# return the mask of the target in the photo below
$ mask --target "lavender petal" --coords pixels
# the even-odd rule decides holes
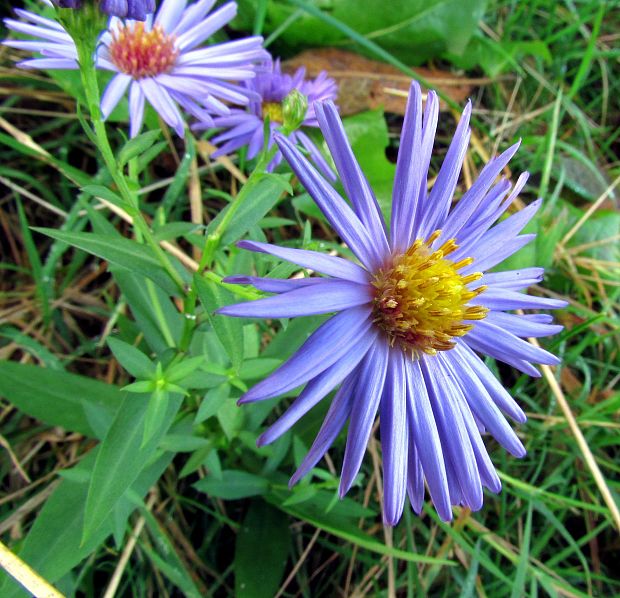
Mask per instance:
[[[312,269],[327,275],[363,284],[367,284],[369,280],[368,272],[350,261],[318,252],[309,250],[287,248],[259,242],[245,240],[237,243],[238,247],[252,251],[266,253],[306,268]]]
[[[451,203],[458,180],[469,142],[471,132],[469,125],[471,110],[471,102],[468,102],[464,110],[445,158],[429,196],[424,205],[423,217],[420,224],[419,232],[420,238],[425,238],[438,228],[442,228]]]
[[[334,229],[363,264],[373,270],[382,265],[383,256],[366,229],[350,207],[320,175],[286,137],[276,133],[275,140],[290,166],[317,204]]]
[[[376,343],[366,355],[360,368],[358,387],[364,394],[363,400],[354,401],[351,414],[339,488],[339,496],[343,497],[350,488],[360,468],[376,416],[387,375],[391,375],[388,371],[388,354],[390,349],[384,341]]]
[[[392,199],[391,230],[391,246],[396,251],[405,251],[410,244],[411,230],[414,224],[418,207],[421,182],[423,177],[426,183],[425,174],[420,167],[425,155],[421,152],[422,142],[422,96],[419,84],[414,80],[410,87],[398,154]],[[432,150],[432,146],[426,150]]]
[[[437,423],[429,397],[427,387],[418,361],[408,363],[407,373],[408,377],[407,385],[408,395],[408,416],[411,422],[411,433],[429,490],[431,498],[440,517],[444,521],[452,520],[452,514],[444,456],[444,451],[437,427]]]
[[[437,359],[420,359],[420,366],[426,382],[432,407],[437,421],[438,429],[442,441],[442,445],[453,467],[466,504],[474,511],[481,508],[483,501],[482,484],[474,453],[465,422],[458,406],[457,389],[452,380],[444,375]]]
[[[503,447],[516,457],[521,458],[526,454],[525,448],[496,405],[475,372],[470,366],[468,361],[461,359],[459,355],[453,356],[449,352],[443,359],[444,366],[450,371],[460,387],[463,395],[472,412],[483,425]]]
[[[358,307],[341,312],[326,321],[310,336],[296,353],[273,373],[244,394],[239,401],[240,404],[273,398],[297,387],[319,374],[344,356],[353,344],[364,335],[369,334],[370,322],[369,317],[370,311],[366,308]],[[325,347],[329,347],[329,352],[325,352]]]
[[[396,525],[402,516],[407,490],[408,443],[407,409],[407,382],[403,352],[391,350],[389,354],[388,370],[390,374],[386,378],[380,405],[380,426],[383,466],[383,513],[384,523],[391,526]]]
[[[346,281],[331,281],[333,282],[317,285],[307,286],[272,297],[225,306],[217,310],[218,314],[238,317],[255,318],[285,318],[330,313],[367,304],[373,299],[369,287]]]
[[[293,486],[313,468],[325,454],[344,426],[350,414],[353,401],[353,394],[357,378],[357,372],[353,372],[344,381],[341,387],[336,394],[332,402],[321,427],[309,451],[292,477],[289,482],[289,487]]]
[[[564,327],[560,325],[553,325],[537,323],[523,316],[496,311],[491,311],[484,320],[505,330],[510,333],[522,338],[531,337],[536,338],[548,336],[557,334],[562,331]]]
[[[262,446],[273,442],[289,429],[304,415],[317,404],[330,392],[347,377],[365,356],[370,346],[376,339],[376,335],[370,333],[361,336],[359,340],[350,346],[350,350],[339,360],[314,378],[310,380],[302,392],[275,423],[258,438],[257,445]]]
[[[318,121],[339,173],[346,194],[353,206],[356,214],[368,231],[379,251],[385,256],[389,251],[383,219],[379,206],[373,192],[354,155],[345,133],[344,129],[336,108],[332,101],[315,103],[315,110]]]

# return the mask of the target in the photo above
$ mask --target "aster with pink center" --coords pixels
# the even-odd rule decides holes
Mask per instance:
[[[204,42],[236,16],[237,4],[231,1],[211,13],[216,0],[203,0],[190,4],[185,0],[164,0],[155,16],[149,15],[144,22],[111,18],[108,30],[102,36],[96,57],[97,67],[117,73],[107,86],[101,101],[101,108],[104,118],[108,117],[127,92],[129,97],[130,133],[132,137],[138,134],[143,124],[145,104],[149,103],[169,126],[183,137],[185,125],[182,111],[208,123],[213,122],[212,115],[226,115],[230,113],[229,103],[245,105],[256,95],[239,83],[255,77],[255,64],[264,62],[269,56],[262,46],[262,37],[255,36],[204,47]],[[9,29],[37,38],[37,41],[5,40],[5,44],[15,48],[42,53],[43,57],[26,60],[18,64],[24,68],[57,69],[78,69],[76,47],[70,36],[57,22],[18,8],[15,12],[22,20],[4,19]]]

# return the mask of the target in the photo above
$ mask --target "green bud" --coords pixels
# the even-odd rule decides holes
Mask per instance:
[[[286,133],[289,133],[299,128],[299,127],[305,119],[308,107],[308,101],[306,96],[296,89],[293,89],[284,99],[282,103],[282,113],[284,129]]]
[[[81,4],[80,9],[72,8],[64,8],[60,6],[56,6],[56,12],[58,20],[77,45],[88,49],[89,54],[94,53],[100,36],[107,26],[108,18],[100,9],[98,0],[87,0]]]

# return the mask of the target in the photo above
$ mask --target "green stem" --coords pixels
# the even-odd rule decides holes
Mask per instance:
[[[261,179],[269,163],[277,152],[277,145],[262,153],[255,168],[244,185],[229,206],[214,232],[207,237],[196,275],[203,275],[218,284],[222,284],[221,277],[210,271],[214,262],[215,254],[223,236],[239,208]],[[185,298],[184,310],[186,317],[184,328],[179,346],[180,350],[184,351],[188,349],[196,323],[196,318],[191,316],[195,311],[195,307],[197,300],[197,292],[193,283]],[[251,298],[257,298],[253,292]]]
[[[125,204],[125,208],[133,220],[133,225],[154,252],[158,260],[179,289],[181,293],[185,295],[185,285],[182,278],[155,239],[147,223],[139,209],[137,196],[129,187],[121,169],[118,165],[108,137],[106,128],[101,116],[100,105],[100,96],[95,65],[93,60],[94,48],[91,43],[86,43],[76,40],[81,76],[88,108],[99,150],[103,158],[104,162],[114,181]]]
[[[276,144],[262,154],[255,168],[233,201],[230,203],[221,220],[218,224],[214,232],[207,237],[204,250],[200,262],[198,272],[202,272],[203,270],[212,266],[216,250],[217,250],[223,236],[239,208],[260,181],[263,176],[268,165],[278,151]]]

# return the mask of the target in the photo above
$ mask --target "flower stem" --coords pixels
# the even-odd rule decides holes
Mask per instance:
[[[271,148],[264,152],[259,159],[257,165],[235,198],[229,205],[221,220],[218,224],[213,233],[209,234],[205,243],[205,247],[201,257],[198,272],[202,272],[206,268],[211,268],[216,251],[224,234],[228,228],[239,208],[264,176],[267,166],[276,154],[278,149],[275,143]]]
[[[155,239],[144,217],[140,211],[137,196],[131,190],[117,161],[109,141],[106,128],[101,116],[100,105],[100,96],[95,65],[93,58],[95,49],[92,44],[81,40],[76,40],[76,44],[81,76],[89,112],[97,145],[106,166],[125,204],[125,209],[132,217],[136,231],[152,249],[159,262],[179,289],[183,296],[185,292],[185,285],[182,278]]]
[[[259,182],[264,175],[267,167],[277,151],[276,145],[268,150],[263,152],[255,168],[238,194],[230,204],[227,210],[213,233],[207,237],[196,275],[202,275],[205,270],[212,268],[216,252],[223,236],[239,208]],[[191,333],[196,324],[196,319],[187,317],[180,343],[181,350],[186,350],[191,340]],[[197,292],[194,284],[192,284],[185,298],[184,313],[194,313],[197,297]],[[221,284],[221,279],[212,273],[207,271],[206,276],[218,284]]]

